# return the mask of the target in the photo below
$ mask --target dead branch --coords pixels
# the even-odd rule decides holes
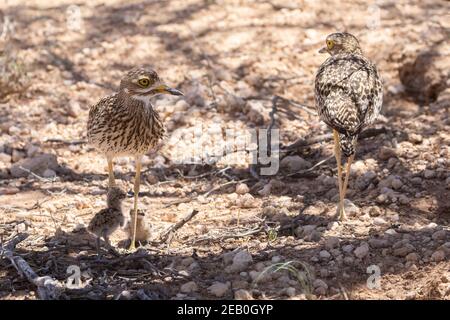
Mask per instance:
[[[26,239],[29,235],[25,233],[20,233],[14,237],[1,247],[1,256],[3,256],[10,260],[15,269],[19,272],[20,275],[26,278],[29,282],[33,284],[37,287],[37,291],[38,297],[42,300],[53,300],[58,299],[63,289],[62,284],[57,281],[49,276],[38,276],[25,260],[19,256],[15,256],[14,253],[15,248],[18,244]]]
[[[86,139],[74,140],[66,140],[55,138],[51,138],[47,139],[43,142],[53,143],[57,143],[67,145],[77,145],[86,144],[87,142],[87,140]]]
[[[316,136],[311,138],[305,139],[301,138],[291,144],[287,146],[282,148],[281,152],[288,152],[299,148],[304,147],[318,143],[329,141],[333,139],[333,134],[329,133],[330,134],[324,134]],[[365,130],[359,135],[358,140],[362,140],[382,134],[389,132],[384,126],[380,128],[370,128]]]
[[[169,239],[170,235],[174,234],[175,232],[199,213],[199,211],[195,209],[194,208],[193,210],[175,224],[166,229],[159,237],[160,241],[164,243],[165,242]]]

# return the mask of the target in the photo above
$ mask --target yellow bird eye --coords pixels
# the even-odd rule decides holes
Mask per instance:
[[[138,80],[138,84],[143,87],[148,87],[150,83],[149,79],[147,78],[143,78]]]
[[[332,49],[334,45],[334,41],[330,40],[327,40],[326,43],[328,49],[330,50]]]

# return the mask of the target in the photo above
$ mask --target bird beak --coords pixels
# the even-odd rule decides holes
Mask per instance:
[[[168,94],[180,96],[181,96],[185,95],[180,91],[176,89],[168,87],[167,85],[160,85],[154,89],[156,92],[164,94]]]
[[[325,47],[321,48],[318,52],[321,53],[327,53],[328,51],[329,50]]]

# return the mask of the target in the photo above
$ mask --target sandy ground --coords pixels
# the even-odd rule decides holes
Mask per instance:
[[[4,83],[14,84],[11,94],[0,96],[0,234],[3,244],[22,231],[30,235],[18,245],[15,254],[22,256],[40,276],[48,275],[64,284],[68,279],[67,269],[71,264],[80,267],[82,289],[63,289],[60,299],[450,299],[450,174],[449,59],[449,3],[444,1],[376,1],[369,6],[365,1],[333,1],[327,6],[318,1],[76,1],[15,1],[0,4],[0,22],[4,25],[6,16],[12,21],[12,32],[1,42],[3,58],[20,68],[9,67],[3,74]],[[229,129],[239,138],[270,124],[271,98],[276,95],[314,106],[313,76],[325,57],[317,53],[328,33],[344,29],[358,36],[365,54],[376,63],[384,80],[385,94],[382,115],[374,126],[377,133],[360,141],[350,179],[347,208],[349,219],[341,224],[334,220],[338,192],[332,142],[328,140],[282,152],[281,168],[275,175],[255,177],[249,170],[248,153],[238,152],[226,157],[214,157]],[[169,134],[159,149],[145,156],[139,205],[152,229],[152,240],[132,255],[125,250],[126,233],[120,229],[111,237],[121,256],[107,255],[96,261],[95,239],[84,230],[91,217],[105,206],[107,171],[105,159],[85,142],[88,110],[100,98],[116,90],[124,72],[137,65],[153,66],[168,84],[185,92],[185,98],[159,97],[153,100],[165,123]],[[280,129],[281,146],[329,133],[329,129],[307,108],[284,105],[285,112],[277,114],[275,127]],[[0,260],[0,299],[36,299],[35,287],[20,276],[7,258]],[[134,162],[126,157],[116,160],[115,170],[121,187],[131,191],[134,177]],[[165,243],[159,241],[160,234],[195,208],[200,212]],[[40,157],[43,153],[47,158],[34,174],[16,172],[19,165]],[[421,70],[417,56],[429,54],[434,58]],[[226,140],[228,150],[240,151],[237,142]],[[126,212],[132,206],[132,198],[125,200]]]

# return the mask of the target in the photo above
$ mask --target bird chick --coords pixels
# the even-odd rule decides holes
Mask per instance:
[[[136,243],[146,243],[149,239],[151,235],[150,226],[146,221],[145,218],[145,212],[141,210],[138,210],[137,221],[136,230],[136,234],[135,239]],[[125,229],[128,235],[129,240],[132,241],[133,232],[133,228],[132,219],[130,219]],[[134,216],[133,215],[133,210],[130,210],[130,217]]]
[[[111,245],[109,241],[109,236],[120,227],[123,227],[125,220],[122,210],[122,202],[126,197],[126,193],[118,187],[112,187],[108,189],[107,198],[107,208],[103,209],[96,213],[90,222],[88,226],[88,231],[93,234],[97,237],[97,253],[99,256],[100,250],[100,238],[102,237],[109,248],[111,248]]]

